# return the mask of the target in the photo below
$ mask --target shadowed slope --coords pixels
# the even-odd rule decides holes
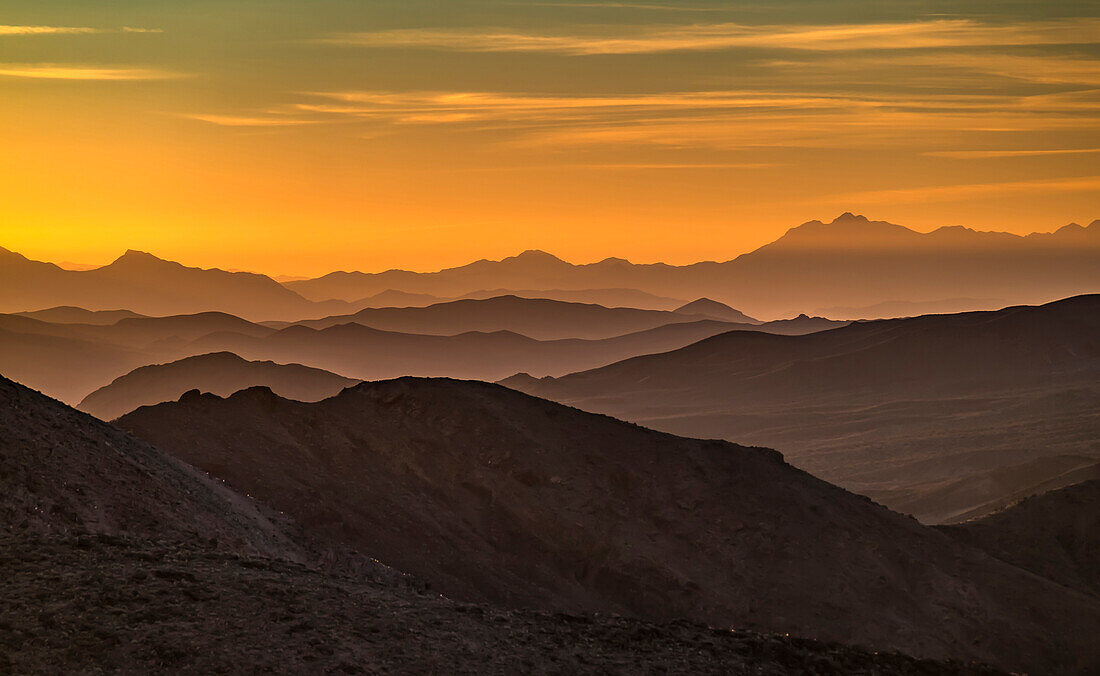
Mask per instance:
[[[962,547],[946,536],[792,468],[773,451],[675,437],[571,409],[486,383],[404,379],[357,385],[328,400],[311,404],[286,401],[259,387],[223,399],[205,394],[135,411],[117,422],[136,434],[287,511],[319,533],[369,551],[386,562],[430,580],[449,596],[514,605],[626,612],[656,619],[688,617],[720,626],[750,627],[907,650],[918,654],[991,659],[1005,665],[1097,665],[1093,635],[1100,630],[1100,605]]]
[[[0,533],[7,535],[92,533],[170,540],[234,553],[269,556],[305,563],[316,563],[336,550],[317,546],[292,522],[245,497],[176,458],[168,456],[120,430],[0,376]]]
[[[88,395],[77,407],[104,420],[111,420],[141,406],[176,400],[184,393],[194,389],[226,396],[239,390],[262,385],[287,398],[302,401],[315,401],[332,396],[344,388],[359,382],[330,372],[295,364],[277,364],[273,362],[247,361],[232,353],[220,352],[191,357],[169,363],[141,367]]]
[[[962,524],[941,527],[943,531],[969,544],[976,546],[1001,559],[1070,587],[1100,596],[1100,479],[1095,479],[1026,499],[1000,512]]]
[[[124,673],[273,671],[298,673],[339,671],[488,672],[614,670],[634,672],[780,674],[792,669],[872,670],[886,674],[907,674],[919,669],[962,674],[993,673],[980,666],[919,662],[911,658],[798,639],[719,631],[693,624],[655,625],[629,619],[512,611],[457,604],[435,594],[425,595],[398,574],[342,548],[320,547],[297,526],[186,465],[89,416],[0,378],[0,621],[0,673]],[[303,566],[301,562],[339,571],[334,574]]]
[[[941,521],[968,514],[978,506],[998,507],[997,495],[981,495],[978,502],[946,503],[935,497],[966,476],[1055,456],[1096,457],[1095,434],[1100,425],[1100,390],[1100,295],[1077,297],[1038,307],[1016,307],[994,312],[941,315],[855,324],[839,329],[792,337],[738,331],[719,335],[673,352],[639,357],[553,380],[507,379],[504,383],[531,393],[678,433],[720,437],[781,448],[791,461],[818,476],[917,514],[922,520]],[[1004,486],[1003,501],[1068,470],[1060,461],[1048,467],[1039,462],[1014,475],[1022,484]]]

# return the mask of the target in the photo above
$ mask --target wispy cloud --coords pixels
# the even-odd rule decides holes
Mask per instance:
[[[154,69],[128,68],[110,68],[70,65],[48,64],[0,64],[0,76],[7,77],[59,80],[118,81],[172,79],[185,76],[181,74]]]
[[[613,33],[602,27],[581,28],[571,33],[536,33],[505,29],[407,29],[341,34],[322,39],[327,43],[373,47],[408,47],[473,52],[547,52],[571,55],[630,54],[682,51],[703,51],[747,47],[818,51],[1066,44],[1087,44],[1100,42],[1100,19],[1079,19],[997,24],[984,23],[968,19],[944,19],[908,22],[829,25],[751,25],[732,23],[708,23],[674,26],[624,27]]]
[[[164,32],[160,29],[154,29],[126,27],[107,29],[87,27],[55,26],[39,25],[0,25],[0,36],[9,35],[20,35],[25,36],[48,35],[85,34],[114,33],[157,33]]]
[[[953,87],[966,88],[966,83],[952,76],[960,73],[971,74],[971,84],[979,84],[973,78],[980,78],[988,85],[989,76],[1031,83],[1100,86],[1100,60],[1078,56],[1029,54],[1025,55],[951,50],[937,53],[856,54],[798,59],[776,60],[760,64],[770,76],[792,77],[802,81],[808,79],[832,86],[854,81],[880,85],[898,84],[898,73],[904,68],[904,82],[920,86]]]
[[[1085,148],[1081,149],[1046,149],[1024,150],[974,150],[952,151],[936,151],[924,153],[924,155],[956,159],[978,159],[993,158],[1067,155],[1100,153],[1100,148]]]
[[[1080,177],[1026,181],[933,186],[916,188],[860,192],[837,196],[831,202],[843,204],[888,204],[961,201],[1003,195],[1017,195],[1022,193],[1043,194],[1070,192],[1088,192],[1100,190],[1100,176]]]
[[[731,149],[753,146],[866,147],[890,141],[893,147],[957,143],[960,132],[1026,132],[1100,129],[1100,120],[1074,97],[1024,97],[999,94],[930,94],[909,96],[837,93],[829,95],[801,92],[713,91],[592,97],[476,92],[364,92],[314,93],[319,101],[295,105],[300,112],[320,116],[345,116],[378,126],[448,126],[469,131],[513,131],[512,143],[522,145],[648,145]]]
[[[181,114],[182,117],[221,126],[240,127],[268,127],[291,126],[314,124],[316,120],[307,120],[284,117],[263,117],[208,114]]]

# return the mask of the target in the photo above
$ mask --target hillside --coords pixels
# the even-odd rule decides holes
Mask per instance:
[[[743,627],[904,650],[917,655],[977,658],[1014,666],[1097,665],[1100,657],[1093,638],[1100,629],[1100,604],[964,548],[946,536],[787,466],[774,451],[669,436],[483,383],[440,380],[404,379],[358,385],[319,403],[289,402],[259,387],[223,399],[207,394],[139,410],[118,420],[120,426],[285,511],[321,535],[369,551],[383,561],[418,576],[453,598],[553,610],[578,609],[631,614],[656,621],[687,617],[719,627]]]
[[[325,371],[296,364],[278,364],[273,362],[247,361],[232,353],[221,352],[190,357],[169,363],[144,366],[118,378],[84,398],[77,407],[103,420],[111,420],[141,406],[176,400],[185,392],[196,390],[227,396],[239,390],[254,386],[266,386],[283,397],[301,401],[315,401],[329,397],[358,381]]]
[[[668,353],[638,357],[556,379],[511,378],[503,383],[527,392],[676,433],[710,436],[780,448],[792,463],[816,475],[932,522],[969,518],[980,504],[992,510],[1071,470],[1058,456],[1077,456],[1085,466],[1098,456],[1094,441],[1100,421],[1100,295],[1076,297],[1038,307],[1015,307],[997,311],[868,322],[802,336],[785,336],[739,331],[719,335]],[[994,470],[1002,471],[997,494],[962,491],[946,501],[942,493],[952,484]]]
[[[109,425],[0,376],[0,536],[65,536],[83,533],[170,541],[238,555],[260,555],[300,563],[317,564],[345,548],[319,545],[290,520],[227,488],[223,483]]]
[[[944,532],[1003,560],[1070,587],[1095,595],[1100,597],[1100,478],[1030,497],[1006,509],[982,518],[955,525],[941,527]]]
[[[871,670],[885,674],[909,674],[916,669],[957,674],[990,674],[994,670],[976,665],[932,663],[802,639],[718,630],[687,622],[664,625],[617,617],[515,611],[453,603],[362,556],[340,547],[321,546],[300,527],[198,471],[89,416],[0,377],[0,599],[0,671],[16,673],[73,673],[238,672],[243,668],[281,672],[386,670],[512,673],[534,669],[575,672],[585,670],[678,673],[747,672],[777,675],[791,669]]]

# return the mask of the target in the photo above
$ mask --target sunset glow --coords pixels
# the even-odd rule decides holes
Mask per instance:
[[[706,0],[679,3],[305,0],[166,3],[119,2],[106,9],[84,1],[7,2],[0,32],[0,144],[0,245],[41,260],[104,264],[133,247],[192,265],[243,268],[274,274],[320,274],[335,269],[435,269],[538,247],[577,263],[618,255],[639,262],[725,260],[764,244],[798,223],[851,210],[925,231],[953,224],[1022,234],[1092,221],[1100,212],[1100,20],[1086,3],[793,1],[741,6]]]

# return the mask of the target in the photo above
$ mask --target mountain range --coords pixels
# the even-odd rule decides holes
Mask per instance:
[[[172,363],[143,366],[94,391],[81,401],[78,408],[104,420],[111,420],[140,407],[178,399],[184,393],[194,389],[227,396],[237,391],[255,386],[264,386],[287,398],[302,401],[315,401],[329,397],[358,381],[318,369],[295,364],[278,364],[268,361],[247,361],[232,353],[220,352],[189,357]]]
[[[923,656],[979,659],[1010,668],[1093,668],[1100,657],[1093,637],[1100,631],[1100,603],[971,549],[944,534],[792,468],[773,450],[671,436],[479,382],[407,378],[357,385],[317,404],[288,401],[261,387],[242,391],[228,398],[191,393],[177,402],[142,408],[117,420],[119,426],[290,515],[318,536],[372,554],[386,564],[429,581],[448,598],[554,611],[589,610],[663,621],[689,617],[716,627],[738,627],[856,643]]]
[[[348,548],[318,540],[310,530],[210,476],[102,422],[0,377],[0,671],[15,673],[156,673],[170,671],[225,673],[247,669],[271,672],[356,672],[361,664],[388,673],[476,672],[517,673],[539,665],[566,672],[601,671],[778,674],[791,669],[833,669],[902,675],[918,670],[955,674],[995,674],[992,667],[958,662],[934,662],[799,638],[711,628],[697,622],[654,623],[632,618],[569,612],[549,613],[459,603],[429,592],[427,586]]]
[[[341,324],[356,323],[380,330],[430,335],[454,335],[470,332],[512,331],[537,340],[578,339],[598,340],[650,329],[674,323],[714,319],[729,321],[731,316],[747,324],[759,324],[756,320],[720,303],[690,304],[673,312],[632,308],[608,308],[600,305],[565,302],[547,299],[530,299],[510,295],[484,299],[469,299],[436,304],[425,307],[391,308],[368,308],[351,315],[335,316],[298,322],[299,326],[321,329]]]
[[[1099,459],[1094,434],[1100,424],[1100,295],[1076,297],[1037,307],[1024,306],[995,311],[864,322],[798,337],[739,331],[721,334],[675,351],[638,357],[556,379],[520,375],[501,382],[533,394],[676,433],[779,447],[796,466],[928,522],[959,520],[987,513],[1041,486],[1047,489],[1085,478]]]
[[[394,270],[379,273],[335,272],[318,278],[280,283],[261,274],[190,268],[131,250],[107,266],[81,271],[67,270],[0,248],[0,312],[29,312],[66,305],[93,310],[125,309],[147,316],[219,311],[258,321],[294,321],[354,312],[381,304],[426,305],[437,299],[506,295],[509,289],[538,290],[514,294],[619,305],[622,301],[645,308],[669,309],[676,306],[672,299],[709,297],[755,316],[785,317],[814,308],[859,307],[903,299],[908,302],[931,303],[957,298],[960,288],[975,298],[1004,298],[1008,304],[1041,302],[1100,289],[1096,260],[1100,252],[1100,220],[1083,227],[1072,223],[1054,232],[1021,236],[949,226],[925,233],[847,213],[828,223],[814,220],[793,228],[774,242],[725,262],[702,262],[689,265],[634,264],[618,257],[576,266],[544,252],[531,250],[499,261],[481,260],[467,265],[429,273]]]
[[[560,375],[632,356],[677,348],[724,331],[740,329],[794,333],[812,332],[846,324],[808,317],[755,324],[730,323],[674,312],[613,308],[548,300],[509,298],[459,301],[420,308],[382,310],[381,320],[410,327],[435,326],[440,336],[377,330],[355,322],[375,321],[374,316],[356,316],[321,322],[333,324],[324,330],[275,322],[259,324],[217,311],[164,317],[126,317],[111,324],[51,323],[20,314],[0,316],[0,367],[21,382],[73,404],[135,368],[216,352],[231,352],[251,360],[298,363],[362,380],[412,375],[462,377],[495,380],[520,371],[541,375]],[[536,340],[522,334],[552,332],[602,335],[653,324],[655,328],[597,340],[574,339]],[[711,313],[739,316],[737,311],[717,303],[709,307]],[[188,389],[205,387],[210,381],[196,375]],[[471,324],[486,327],[489,331],[458,333]],[[82,318],[81,312],[64,311],[63,318]],[[241,387],[271,383],[238,381]],[[168,390],[184,384],[177,378]]]
[[[1054,232],[1021,236],[949,226],[927,233],[847,213],[828,223],[814,220],[793,228],[774,242],[725,262],[702,262],[689,265],[635,264],[615,257],[591,264],[573,265],[542,251],[530,251],[499,261],[483,260],[429,274],[395,270],[378,273],[336,272],[316,279],[288,282],[287,287],[312,300],[357,299],[389,289],[453,296],[484,288],[633,288],[657,295],[683,298],[710,297],[756,316],[781,317],[820,307],[868,305],[901,299],[918,303],[958,297],[960,288],[975,297],[1005,298],[1010,303],[1043,302],[1100,289],[1100,272],[1095,262],[1100,254],[1100,220],[1084,227],[1072,223]]]

